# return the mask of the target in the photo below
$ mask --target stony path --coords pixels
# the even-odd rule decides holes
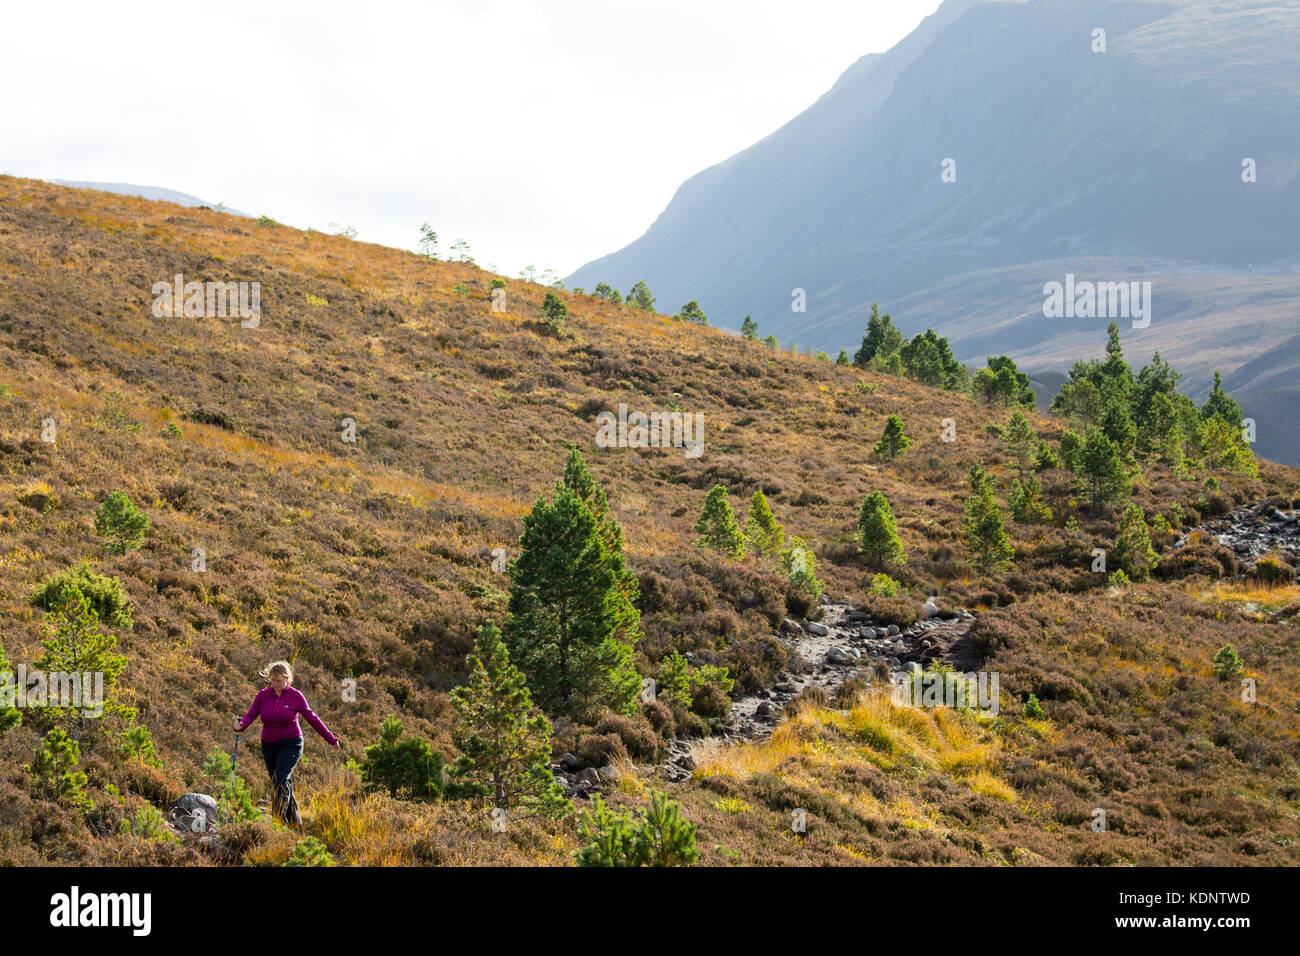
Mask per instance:
[[[854,678],[886,677],[892,671],[923,668],[934,659],[944,660],[963,668],[972,656],[965,640],[975,617],[963,611],[953,618],[930,617],[904,630],[870,620],[867,613],[848,603],[823,604],[824,614],[822,622],[784,621],[779,636],[790,652],[790,668],[769,688],[733,701],[730,736],[757,740],[769,735],[781,717],[787,702],[797,699],[807,688],[819,687],[829,696],[841,685]]]
[[[1264,503],[1257,503],[1236,509],[1224,517],[1209,521],[1192,530],[1207,533],[1233,551],[1240,563],[1248,565],[1275,550],[1288,555],[1291,563],[1296,564],[1300,556],[1300,511],[1285,512]],[[1185,536],[1174,544],[1175,550],[1186,545]]]

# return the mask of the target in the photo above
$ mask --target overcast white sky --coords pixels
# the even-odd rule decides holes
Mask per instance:
[[[439,233],[444,254],[456,237],[467,238],[478,261],[515,276],[528,263],[564,274],[641,236],[684,180],[766,136],[810,104],[859,56],[888,49],[937,8],[940,0],[434,0],[426,2],[136,2],[6,2],[0,74],[0,172],[21,176],[132,183],[175,189],[301,227],[353,226],[362,240],[412,249],[426,219]]]

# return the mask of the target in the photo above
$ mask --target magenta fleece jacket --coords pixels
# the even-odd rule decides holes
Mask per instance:
[[[265,742],[275,742],[302,736],[302,731],[298,723],[299,714],[332,746],[337,742],[336,738],[317,715],[311,710],[301,692],[289,685],[277,699],[273,686],[266,686],[255,698],[250,708],[243,718],[241,729],[245,729],[260,717],[262,721],[261,740]]]

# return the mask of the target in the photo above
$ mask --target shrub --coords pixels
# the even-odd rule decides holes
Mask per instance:
[[[613,714],[607,714],[596,724],[595,734],[614,734],[618,736],[629,756],[641,759],[657,760],[660,752],[661,742],[651,721],[643,713],[634,716]],[[667,712],[671,721],[671,711]]]
[[[629,754],[619,734],[611,733],[590,733],[579,737],[574,754],[587,766],[603,766],[616,760],[629,758]]]
[[[1028,718],[1040,719],[1044,717],[1045,713],[1036,695],[1031,693],[1024,705],[1023,710],[1023,715]]]
[[[1296,582],[1296,570],[1278,557],[1270,555],[1262,558],[1247,572],[1248,577],[1257,582],[1269,586],[1289,584]]]
[[[898,595],[901,589],[901,585],[887,574],[883,573],[878,573],[873,576],[870,586],[870,594],[888,597],[894,597]]]
[[[92,570],[87,560],[52,574],[34,588],[31,604],[50,612],[61,604],[67,592],[74,587],[86,599],[99,621],[114,627],[129,628],[133,626],[131,607],[121,581],[116,578],[99,574]]]

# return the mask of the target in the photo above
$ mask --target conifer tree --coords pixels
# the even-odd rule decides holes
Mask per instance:
[[[758,337],[757,333],[758,329],[757,323],[755,323],[750,315],[746,315],[741,328],[742,337],[748,341],[757,341]]]
[[[644,281],[638,281],[627,295],[626,301],[635,308],[648,312],[653,312],[655,300],[648,287]]]
[[[726,486],[716,483],[708,493],[699,518],[693,529],[700,535],[697,545],[734,558],[742,558],[744,551],[744,539],[728,500]]]
[[[858,528],[860,549],[864,558],[872,568],[882,569],[905,562],[906,556],[897,532],[894,515],[887,499],[880,491],[873,491],[864,501],[859,513]]]
[[[110,539],[105,547],[112,553],[122,553],[140,546],[149,525],[149,517],[139,511],[122,491],[118,490],[111,493],[109,497],[96,511],[94,525],[96,533]]]
[[[116,692],[117,679],[127,662],[126,656],[116,652],[117,640],[115,635],[100,630],[98,620],[88,601],[76,586],[67,586],[64,591],[59,606],[48,615],[46,622],[47,636],[41,641],[44,652],[34,666],[48,674],[57,672],[72,675],[103,673],[103,712],[117,714],[129,721],[135,718],[135,709],[119,704]],[[74,741],[80,740],[90,718],[86,716],[88,690],[83,683],[81,708],[49,708],[50,715],[69,722],[69,732]]]
[[[1093,429],[1087,436],[1077,455],[1076,481],[1079,491],[1085,495],[1094,514],[1098,514],[1127,495],[1130,484],[1129,473],[1119,449],[1111,439],[1099,429]]]
[[[897,353],[902,344],[902,334],[893,324],[889,314],[880,315],[878,303],[873,302],[866,332],[861,346],[854,357],[853,364],[857,367],[866,369],[874,358],[879,358],[882,362],[891,355]]]
[[[835,365],[842,366],[848,367],[851,363],[847,351],[841,348],[835,360]]]
[[[591,716],[602,706],[624,714],[633,710],[641,681],[634,667],[635,656],[629,636],[619,573],[603,539],[601,524],[579,496],[561,484],[550,502],[539,498],[525,520],[519,555],[510,565],[512,583],[505,634],[510,657],[526,676],[536,701],[549,713],[575,717]]]
[[[361,776],[364,787],[370,791],[385,791],[392,797],[428,801],[436,800],[443,790],[443,763],[441,755],[433,750],[426,741],[413,737],[403,738],[404,724],[394,715],[389,715],[381,725],[379,742],[365,748]]]
[[[968,480],[971,492],[964,505],[963,535],[972,565],[977,568],[999,567],[1009,564],[1015,553],[1004,527],[1003,515],[995,500],[992,478],[976,463],[971,469]]]
[[[1052,519],[1052,511],[1041,498],[1041,484],[1035,476],[1031,474],[1025,477],[1023,481],[1019,479],[1013,479],[1009,500],[1013,518],[1021,523],[1049,523]]]
[[[1149,530],[1141,507],[1136,504],[1130,504],[1123,515],[1113,551],[1113,555],[1117,566],[1126,573],[1130,580],[1137,581],[1147,578],[1158,561],[1158,557],[1151,544]]]
[[[47,732],[31,763],[22,768],[33,778],[35,794],[40,798],[52,801],[62,801],[84,811],[91,809],[90,801],[83,789],[88,779],[85,772],[75,769],[80,761],[80,746],[61,728],[56,727]]]
[[[1240,429],[1243,421],[1243,414],[1239,404],[1227,395],[1222,387],[1220,371],[1215,370],[1212,389],[1200,411],[1201,418],[1206,421],[1216,417],[1221,419],[1236,429]]]
[[[763,491],[759,489],[753,493],[744,531],[745,543],[748,553],[759,557],[776,558],[779,554],[786,534],[772,512]]]
[[[1011,456],[1017,471],[1023,476],[1033,469],[1039,442],[1038,437],[1027,418],[1021,411],[1017,410],[1012,415],[1006,427],[1002,430],[1001,437]]]
[[[824,589],[816,574],[816,556],[812,549],[808,548],[802,538],[796,536],[791,541],[789,547],[781,551],[781,565],[792,587],[813,598],[819,597]]]
[[[634,645],[641,635],[639,611],[636,606],[639,595],[639,581],[628,565],[624,553],[624,535],[610,508],[607,495],[590,473],[577,446],[570,446],[561,484],[575,493],[597,520],[598,531],[605,545],[616,580],[616,596],[612,609],[614,637],[624,643]]]
[[[884,459],[890,460],[905,451],[911,442],[905,435],[903,422],[897,415],[891,414],[888,418],[880,441],[876,443],[873,450],[876,455]]]
[[[462,754],[452,773],[453,777],[487,796],[494,807],[522,806],[549,811],[560,809],[564,804],[563,792],[549,770],[551,725],[544,715],[535,710],[523,673],[510,662],[508,651],[497,626],[490,620],[478,629],[473,652],[467,656],[469,675],[465,684],[454,689],[450,696],[456,715],[452,738]]]

